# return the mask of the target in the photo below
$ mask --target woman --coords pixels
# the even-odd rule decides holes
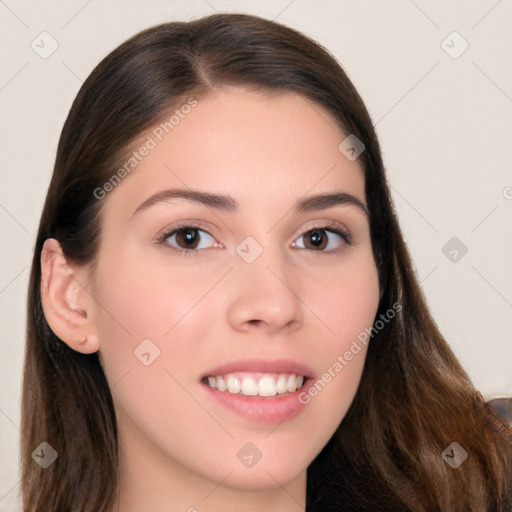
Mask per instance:
[[[65,122],[38,234],[29,290],[28,329],[23,389],[22,486],[24,510],[120,511],[145,510],[313,510],[506,511],[512,506],[512,431],[493,415],[452,353],[431,316],[418,283],[393,208],[376,135],[365,106],[343,70],[322,47],[289,28],[254,16],[218,14],[187,23],[168,23],[141,32],[107,55],[84,83]]]

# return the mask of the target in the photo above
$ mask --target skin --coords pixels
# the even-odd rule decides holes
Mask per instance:
[[[365,202],[364,175],[359,160],[350,161],[337,149],[344,137],[329,112],[293,93],[265,96],[242,88],[226,87],[198,100],[197,104],[109,195],[102,211],[102,235],[96,264],[85,268],[66,263],[56,241],[48,240],[43,251],[42,301],[48,321],[56,333],[73,348],[88,353],[100,349],[100,359],[112,392],[119,428],[121,484],[118,511],[292,511],[305,510],[306,469],[335,431],[352,401],[360,380],[367,349],[362,349],[294,419],[272,426],[253,422],[208,400],[199,379],[210,369],[237,358],[290,359],[309,365],[318,379],[346,351],[360,332],[372,326],[379,302],[378,274],[372,251],[368,218],[357,206],[341,205],[318,211],[295,214],[292,206],[303,196],[342,190]],[[134,214],[135,209],[154,193],[171,188],[189,188],[232,196],[240,205],[239,212],[226,212],[178,199],[157,203]],[[157,237],[182,221],[201,224],[201,249],[187,256],[172,251],[180,247],[177,237],[158,243]],[[308,245],[308,231],[334,221],[351,234],[352,246],[330,231],[322,233],[329,240],[327,250]],[[254,238],[264,251],[253,263],[247,263],[234,250],[248,235]],[[160,355],[147,367],[133,354],[137,346],[148,338],[160,349]],[[263,454],[258,463],[248,469],[236,454],[249,441]]]

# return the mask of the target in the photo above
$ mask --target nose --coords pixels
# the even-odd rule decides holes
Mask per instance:
[[[277,250],[271,253],[267,247],[263,253],[256,261],[249,263],[240,258],[235,262],[235,268],[230,274],[229,296],[227,313],[229,322],[235,330],[248,332],[258,330],[274,333],[280,331],[290,331],[300,328],[303,322],[303,305],[300,298],[299,284],[292,270],[286,262],[285,256]]]

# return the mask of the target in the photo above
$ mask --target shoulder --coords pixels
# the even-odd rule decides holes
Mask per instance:
[[[494,414],[492,411],[488,410],[486,415],[486,419],[490,428],[500,437],[510,444],[512,447],[512,426],[508,425]]]

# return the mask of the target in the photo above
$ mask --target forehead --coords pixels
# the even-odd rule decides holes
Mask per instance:
[[[289,92],[269,95],[237,87],[226,87],[197,100],[195,106],[182,109],[178,106],[139,137],[132,150],[138,152],[144,145],[149,148],[143,157],[138,156],[136,164],[111,195],[114,203],[117,196],[124,196],[125,202],[134,203],[166,187],[198,188],[220,193],[228,192],[242,203],[262,204],[262,196],[279,205],[310,193],[320,193],[334,189],[348,192],[364,200],[364,173],[359,159],[351,162],[338,148],[346,136],[339,128],[332,114],[319,105],[297,94]]]

